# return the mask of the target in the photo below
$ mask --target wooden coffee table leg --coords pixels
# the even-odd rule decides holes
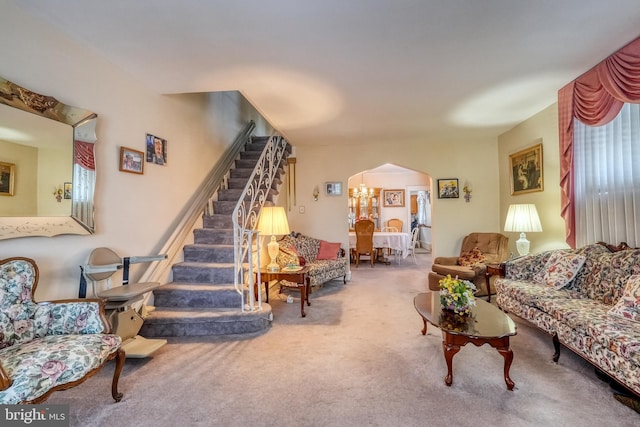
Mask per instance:
[[[453,340],[450,340],[451,337],[447,332],[443,331],[444,338],[443,343],[443,348],[448,371],[445,379],[445,383],[447,386],[451,386],[453,377],[452,370],[452,361],[455,354],[460,351],[460,346],[451,342]]]
[[[310,278],[308,276],[306,279],[306,300],[307,306],[310,306],[309,295],[311,292],[310,282]]]
[[[423,322],[423,328],[421,332],[422,332],[422,335],[426,335],[427,329],[427,322],[425,318],[424,317],[422,318]]]
[[[510,368],[513,358],[513,353],[509,346],[509,340],[507,336],[506,341],[507,341],[506,346],[507,347],[497,348],[498,352],[503,356],[505,360],[504,365],[504,377],[506,385],[508,390],[514,390],[515,383],[511,379],[509,374]]]

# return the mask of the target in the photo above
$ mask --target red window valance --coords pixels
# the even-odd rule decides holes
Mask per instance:
[[[608,123],[617,116],[625,102],[640,103],[640,37],[610,56],[580,77],[560,89],[558,93],[560,158],[561,215],[565,221],[566,241],[573,249],[576,243],[575,226],[573,168],[573,123],[574,117],[589,126],[599,126]]]

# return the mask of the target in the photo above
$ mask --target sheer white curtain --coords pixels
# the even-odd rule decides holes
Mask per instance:
[[[640,246],[640,104],[625,104],[620,113],[614,120],[604,126],[590,127],[574,119],[574,170],[575,192],[576,235],[577,248],[600,240],[614,245],[624,241],[632,247]]]

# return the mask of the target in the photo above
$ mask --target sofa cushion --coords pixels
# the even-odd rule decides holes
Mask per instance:
[[[469,251],[462,253],[458,259],[458,264],[461,266],[470,266],[485,263],[486,258],[482,251],[476,246]]]
[[[548,259],[552,255],[552,250],[537,254],[532,254],[520,257],[507,261],[506,266],[506,278],[516,280],[532,280],[534,275],[543,269]]]
[[[432,269],[433,272],[443,276],[451,275],[452,277],[456,277],[463,280],[474,280],[477,276],[476,272],[473,268],[481,268],[478,266],[465,266],[455,265],[433,264]],[[483,266],[482,268],[487,268]]]
[[[567,285],[572,280],[583,265],[586,259],[584,255],[577,254],[566,251],[555,251],[548,259],[543,269],[534,275],[534,281],[540,282],[554,289],[560,289]]]
[[[16,404],[20,402],[36,399],[54,387],[82,379],[88,372],[102,365],[112,353],[118,349],[121,343],[121,339],[118,335],[106,334],[90,334],[86,335],[56,335],[37,338],[25,343],[0,350],[0,362],[13,383],[9,388],[0,392],[0,404]]]
[[[623,290],[630,276],[636,274],[640,274],[640,249],[630,249],[612,253],[603,253],[597,256],[592,265],[591,274],[584,276],[584,291],[589,298],[595,299],[609,305],[613,305],[622,296]]]
[[[317,255],[316,260],[335,260],[338,258],[338,254],[340,250],[341,243],[332,243],[322,240],[321,239],[319,246],[318,254]]]
[[[609,310],[609,314],[626,318],[635,321],[640,321],[640,275],[632,275],[626,283],[622,296],[614,306]]]
[[[498,294],[502,294],[516,301],[529,306],[538,307],[538,300],[553,299],[567,299],[580,296],[576,293],[565,289],[556,290],[541,283],[530,281],[523,281],[498,278],[495,281],[495,287]]]

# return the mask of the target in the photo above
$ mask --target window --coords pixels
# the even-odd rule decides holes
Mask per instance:
[[[575,195],[576,235],[577,248],[600,240],[614,244],[625,242],[633,247],[640,246],[640,104],[630,104],[626,103],[615,119],[603,126],[591,127],[574,118],[574,173]]]

